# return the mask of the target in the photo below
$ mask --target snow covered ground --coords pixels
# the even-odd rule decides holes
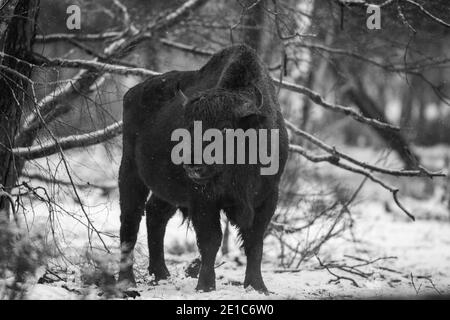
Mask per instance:
[[[195,292],[196,279],[186,278],[184,271],[189,262],[196,257],[195,236],[177,214],[169,224],[166,236],[166,261],[172,277],[168,280],[154,285],[147,273],[147,253],[145,224],[143,219],[136,252],[137,299],[293,299],[384,298],[400,297],[421,298],[431,295],[450,295],[450,212],[442,201],[444,180],[431,182],[422,179],[387,179],[393,184],[401,186],[403,203],[417,216],[416,222],[412,222],[397,209],[388,192],[367,182],[351,210],[354,223],[351,231],[326,243],[317,255],[321,261],[328,266],[328,270],[321,267],[318,260],[314,257],[296,269],[284,269],[279,266],[278,247],[269,241],[266,245],[263,274],[266,284],[271,293],[267,296],[242,287],[245,269],[245,258],[233,238],[230,242],[231,252],[225,257],[219,256],[216,262],[217,291],[209,293]],[[46,230],[48,242],[53,243],[51,225],[55,232],[59,245],[59,252],[65,257],[52,259],[49,264],[51,274],[42,269],[29,284],[27,298],[32,299],[98,299],[103,297],[99,288],[82,280],[86,267],[87,229],[83,224],[86,220],[76,200],[67,193],[48,184],[48,192],[66,212],[57,207],[50,214],[48,206],[35,200],[27,204],[26,221],[22,219],[30,229]],[[111,255],[98,253],[98,256],[108,256],[112,270],[117,271],[119,218],[118,193],[117,189],[86,188],[79,191],[87,213],[98,230],[116,236],[112,237],[103,236],[107,245],[112,251]],[[75,181],[112,187],[116,185],[119,157],[116,151],[108,152],[100,145],[85,152],[69,152],[70,165]],[[331,176],[350,188],[358,185],[362,178],[324,165],[320,171],[323,176]],[[447,147],[420,150],[425,165],[440,167],[444,165],[444,154],[450,154]],[[30,174],[37,172],[38,167],[54,170],[60,164],[57,156],[29,164],[27,169]],[[375,158],[378,153],[374,151],[348,148],[347,152],[369,161]],[[95,234],[91,233],[92,241],[100,253],[101,246]],[[395,166],[395,159],[390,157],[383,165]],[[59,168],[58,178],[67,179],[63,169]],[[30,184],[43,183],[31,178]]]

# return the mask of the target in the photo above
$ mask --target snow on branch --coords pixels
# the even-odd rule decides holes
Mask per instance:
[[[30,160],[45,157],[57,153],[61,150],[66,150],[75,148],[91,146],[111,139],[122,133],[122,121],[110,125],[102,129],[92,132],[84,134],[67,136],[68,137],[61,138],[55,141],[29,147],[19,147],[12,149],[14,156],[21,157],[27,160]]]
[[[375,119],[365,117],[360,113],[350,107],[345,106],[337,104],[333,104],[324,100],[322,96],[318,93],[304,86],[291,83],[290,82],[280,81],[278,79],[272,78],[273,83],[282,88],[305,95],[312,101],[317,104],[329,110],[343,114],[349,116],[362,123],[368,124],[377,128],[391,130],[395,131],[399,131],[401,129],[399,127],[379,121]]]
[[[42,62],[41,66],[69,68],[83,69],[100,72],[109,73],[128,76],[130,75],[141,76],[146,76],[159,75],[160,73],[150,70],[143,68],[136,68],[110,64],[96,61],[96,60],[69,59],[52,58],[48,58],[43,62]]]
[[[49,43],[61,41],[66,41],[73,40],[90,42],[101,41],[117,37],[121,35],[121,32],[111,31],[113,32],[107,32],[95,34],[78,34],[58,33],[46,35],[36,35],[35,42],[38,43]]]
[[[344,153],[339,151],[333,146],[333,147],[327,144],[319,139],[295,126],[289,121],[285,120],[286,125],[289,130],[298,135],[304,138],[323,150],[330,154],[329,158],[323,160],[328,161],[338,161],[341,159],[348,161],[356,165],[372,171],[394,176],[399,176],[412,177],[416,176],[437,177],[443,177],[446,175],[441,172],[431,172],[426,169],[422,167],[419,167],[419,170],[396,170],[388,169],[381,167],[369,164],[365,162],[360,161]]]

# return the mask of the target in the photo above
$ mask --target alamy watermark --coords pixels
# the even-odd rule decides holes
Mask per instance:
[[[77,5],[71,5],[67,7],[66,13],[69,14],[69,15],[66,21],[66,27],[70,30],[80,30],[81,28],[81,10],[79,6]]]
[[[370,14],[366,21],[366,25],[369,30],[374,30],[374,29],[378,30],[381,29],[381,10],[380,6],[374,5],[373,6],[372,4],[367,6],[367,11],[366,9],[367,14]]]
[[[192,164],[193,157],[193,164],[204,164],[208,165],[217,164],[261,164],[260,175],[275,175],[279,169],[279,129],[256,129],[250,128],[244,131],[243,129],[227,129],[221,130],[214,128],[207,129],[203,133],[201,121],[194,121],[193,138],[190,131],[183,128],[179,128],[173,131],[171,137],[171,141],[180,141],[173,148],[171,154],[171,159],[174,164]],[[269,145],[269,131],[270,133],[270,148]],[[209,143],[204,147],[204,142]]]

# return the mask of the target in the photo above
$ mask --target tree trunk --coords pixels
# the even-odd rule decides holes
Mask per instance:
[[[15,160],[8,149],[15,147],[14,140],[22,115],[22,111],[28,92],[28,83],[23,79],[6,70],[10,69],[20,73],[26,77],[30,77],[32,68],[25,63],[20,63],[17,59],[24,60],[28,60],[31,52],[35,34],[36,20],[39,8],[39,0],[17,0],[15,1],[10,1],[2,10],[0,18],[0,47],[4,54],[0,59],[0,63],[3,67],[0,74],[0,177],[0,184],[8,193],[18,178],[18,173],[15,169]],[[0,199],[0,216],[8,216],[9,208],[9,203],[4,197]]]

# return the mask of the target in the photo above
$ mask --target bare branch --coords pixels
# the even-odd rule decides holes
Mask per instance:
[[[66,59],[55,58],[53,59],[46,59],[46,61],[41,64],[41,66],[69,68],[83,69],[105,73],[111,73],[128,76],[130,75],[141,76],[146,76],[159,75],[160,73],[150,70],[143,68],[136,68],[118,65],[114,65],[96,61],[98,60]]]
[[[278,80],[273,78],[272,80],[274,84],[282,88],[308,96],[313,102],[329,110],[349,116],[362,123],[369,124],[369,125],[383,129],[398,131],[401,129],[397,126],[381,122],[375,119],[365,117],[358,112],[353,109],[349,107],[330,103],[324,100],[320,94],[306,87],[288,82],[284,82],[280,83]]]
[[[120,38],[109,45],[104,51],[105,58],[112,59],[116,59],[124,57],[138,45],[145,40],[151,39],[153,33],[159,33],[168,29],[188,16],[193,10],[198,9],[209,0],[188,0],[173,12],[140,30],[130,29],[127,35],[132,34],[127,38]],[[89,71],[91,70],[79,72],[75,79],[62,88],[59,88],[42,99],[38,104],[37,109],[45,117],[56,105],[64,103],[78,97],[81,92],[88,93],[92,87],[103,73],[101,69],[98,71]],[[31,145],[37,132],[43,125],[39,124],[40,120],[36,112],[27,117],[27,118],[16,139],[18,143],[15,145],[27,146]]]
[[[391,72],[411,73],[416,70],[419,70],[427,67],[444,65],[450,62],[450,58],[446,57],[445,58],[437,59],[434,57],[428,57],[424,59],[417,61],[412,61],[405,65],[384,64],[352,51],[348,51],[343,49],[330,47],[319,44],[308,43],[299,41],[288,41],[285,45],[309,49],[318,50],[333,54],[340,55],[344,55],[373,65],[377,67],[385,70]]]
[[[54,183],[60,185],[71,186],[71,183],[68,181],[61,180],[54,177],[50,178],[46,176],[37,173],[31,174],[25,172],[21,176],[25,178],[31,179],[38,180],[42,182],[51,184]],[[92,188],[101,189],[104,193],[108,193],[113,190],[117,188],[117,186],[115,185],[101,185],[93,183],[87,182],[83,183],[76,183],[76,186],[81,189],[87,189]]]
[[[213,52],[195,47],[196,46],[187,45],[169,40],[170,39],[160,39],[160,42],[165,45],[169,47],[177,49],[182,51],[191,53],[196,55],[208,57],[214,54],[213,53]]]
[[[352,117],[356,120],[360,122],[374,126],[379,128],[398,131],[399,127],[378,121],[378,120],[365,117],[350,107],[329,103],[322,98],[320,94],[306,87],[288,82],[281,82],[278,79],[272,78],[273,83],[278,86],[285,89],[308,96],[312,101],[321,106],[332,111],[344,114]],[[160,73],[142,68],[130,68],[102,63],[94,61],[79,60],[49,59],[48,66],[58,66],[72,68],[83,68],[105,72],[115,73],[125,75],[138,75],[142,76],[157,75]],[[191,48],[185,48],[190,50],[194,50]],[[202,55],[206,55],[205,51]]]
[[[450,24],[435,16],[428,11],[420,4],[414,1],[410,0],[402,0],[416,7],[424,14],[436,22],[448,28],[450,28]]]
[[[299,145],[295,145],[291,144],[289,147],[290,151],[298,153],[307,159],[313,162],[327,162],[335,166],[348,171],[362,175],[368,178],[381,186],[392,193],[393,198],[395,202],[402,211],[411,219],[415,222],[415,217],[399,202],[398,197],[398,193],[399,189],[389,185],[385,182],[379,179],[366,170],[355,167],[339,162],[339,158],[332,155],[314,155]]]
[[[122,122],[120,121],[100,130],[90,133],[70,136],[62,138],[57,141],[37,146],[16,148],[12,150],[15,156],[21,157],[29,160],[51,155],[61,150],[65,150],[93,145],[110,139],[119,135],[122,131]],[[414,216],[401,204],[398,198],[398,189],[389,185],[365,170],[339,162],[339,157],[333,154],[321,155],[317,156],[312,154],[301,146],[290,144],[289,150],[300,154],[312,162],[327,162],[333,165],[351,172],[363,175],[392,193],[395,202],[403,212],[404,212],[413,220],[415,220]],[[422,172],[418,171],[416,176],[422,175]],[[413,176],[411,172],[409,176]],[[361,163],[360,166],[364,167]]]
[[[113,0],[114,5],[119,8],[119,9],[122,13],[123,17],[123,23],[126,29],[125,32],[131,25],[131,21],[128,9],[120,0]]]
[[[321,106],[329,110],[347,115],[352,117],[356,120],[362,123],[368,124],[378,128],[398,131],[401,129],[397,126],[396,126],[378,121],[378,120],[365,117],[355,110],[349,107],[344,106],[330,103],[326,101],[322,98],[320,94],[306,87],[288,82],[280,82],[279,79],[272,78],[273,83],[277,86],[295,92],[308,96],[312,101]],[[165,45],[169,46],[192,53],[197,53],[201,55],[206,55],[208,51],[200,50],[192,46],[182,45],[178,45],[172,41],[164,41]]]
[[[44,35],[37,35],[35,39],[36,43],[48,43],[60,41],[76,40],[78,41],[95,42],[115,38],[123,33],[122,32],[110,31],[112,32],[107,32],[96,34],[67,34],[63,33]]]
[[[57,141],[46,143],[40,145],[28,147],[22,147],[14,148],[12,151],[15,156],[25,158],[23,159],[30,160],[45,157],[57,153],[60,149],[65,150],[81,147],[85,147],[100,143],[118,136],[122,131],[122,121],[113,124],[103,129],[93,132],[77,135],[73,135],[59,139]]]
[[[391,186],[374,176],[369,172],[364,169],[366,169],[392,175],[401,176],[423,176],[425,171],[427,176],[446,176],[442,173],[434,173],[423,170],[398,171],[379,167],[361,162],[346,155],[325,144],[318,139],[300,130],[288,122],[286,122],[289,128],[296,133],[308,138],[312,142],[329,153],[325,155],[314,155],[302,147],[294,144],[289,145],[289,151],[298,153],[314,163],[327,162],[333,165],[348,171],[363,175],[392,193],[394,201],[403,212],[404,212],[413,220],[416,218],[401,204],[398,198],[398,193],[399,189]],[[15,156],[24,158],[28,160],[47,156],[56,153],[60,150],[65,150],[93,145],[108,140],[117,136],[122,133],[122,121],[113,124],[103,129],[90,133],[69,136],[47,144],[29,147],[20,147],[12,150]],[[340,157],[355,164],[361,168],[351,166],[344,163],[340,162]]]
[[[286,125],[291,131],[313,143],[315,145],[329,153],[334,158],[329,160],[337,161],[341,158],[346,160],[361,167],[365,168],[371,171],[379,172],[385,174],[396,176],[406,176],[411,177],[416,176],[439,177],[445,177],[446,175],[441,172],[431,172],[422,167],[421,170],[396,170],[388,169],[373,165],[357,160],[350,156],[344,153],[340,152],[334,147],[328,145],[322,141],[310,134],[300,129],[295,126],[289,121],[285,120]]]

